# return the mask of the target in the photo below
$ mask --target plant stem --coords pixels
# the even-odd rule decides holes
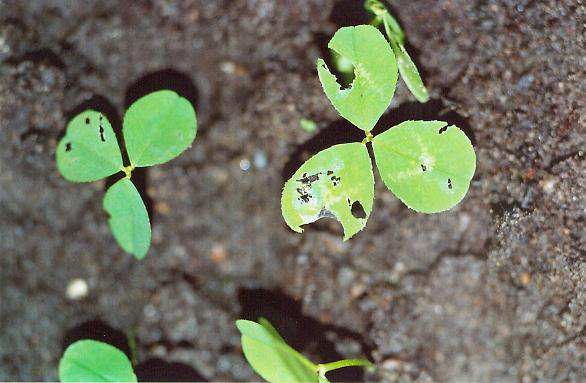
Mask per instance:
[[[357,359],[346,359],[338,361],[322,364],[318,364],[317,370],[319,381],[324,383],[328,382],[325,374],[330,371],[345,367],[357,366],[361,366],[369,368],[374,368],[374,365],[370,361]]]
[[[374,137],[371,132],[372,131],[365,131],[366,138],[362,141],[362,144],[367,144],[365,143],[370,142],[372,141]]]
[[[134,165],[130,165],[122,168],[125,174],[125,179],[130,179],[131,177],[132,172],[135,168],[135,166]]]

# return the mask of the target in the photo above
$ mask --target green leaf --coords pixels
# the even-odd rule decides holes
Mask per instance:
[[[110,345],[105,343],[92,340],[81,340],[70,345],[66,350],[59,363],[59,379],[63,382],[138,382],[131,364],[125,353]]]
[[[313,222],[323,217],[334,216],[342,225],[344,229],[344,240],[348,239],[358,232],[365,226],[373,205],[374,193],[374,179],[370,158],[366,146],[360,143],[347,143],[333,146],[318,153],[305,162],[285,184],[282,195],[281,202],[282,214],[289,227],[296,232],[303,232],[301,225]],[[354,205],[354,215],[352,211]]]
[[[351,62],[354,67],[355,78],[350,87],[344,90],[337,82],[336,78],[328,69],[323,59],[317,61],[318,75],[325,93],[341,116],[363,130],[370,131],[390,104],[395,89],[398,76],[397,64],[393,53],[389,45],[381,33],[374,27],[367,25],[360,25],[353,27],[344,27],[338,30],[330,41],[328,47]]]
[[[399,73],[401,73],[401,77],[415,98],[420,102],[427,102],[429,99],[429,95],[417,68],[411,59],[399,37],[395,35],[390,31],[385,20],[385,27],[394,52],[397,59],[397,64],[399,67]]]
[[[264,320],[265,325],[250,321],[244,320],[237,320],[236,325],[242,335],[241,341],[244,354],[247,360],[254,370],[264,379],[271,383],[284,382],[315,382],[317,379],[317,366],[285,343],[275,330],[270,324],[266,327],[268,321]]]
[[[72,182],[85,182],[94,181],[111,175],[122,170],[123,166],[121,154],[116,137],[110,123],[105,116],[95,110],[88,110],[79,114],[68,123],[66,133],[57,146],[56,157],[57,166],[63,177]]]
[[[188,100],[169,90],[163,90],[152,93],[141,98],[132,104],[125,114],[123,124],[123,133],[129,157],[132,165],[139,167],[149,166],[166,162],[172,159],[180,154],[191,145],[195,138],[197,129],[196,115],[193,107]]]
[[[103,204],[104,209],[110,216],[109,225],[114,236],[121,247],[127,252],[132,254],[138,259],[144,258],[150,246],[151,240],[151,229],[148,214],[145,206],[137,190],[133,184],[129,179],[123,178],[110,187],[106,193]]]
[[[391,45],[396,56],[399,70],[401,77],[410,91],[418,101],[424,103],[429,100],[429,94],[421,78],[418,70],[405,49],[405,47],[401,43],[394,41]]]
[[[460,202],[466,193],[475,171],[476,156],[469,138],[458,128],[441,121],[406,121],[375,137],[373,143],[375,158],[381,177],[388,188],[410,208],[418,212],[433,213],[448,210]]]

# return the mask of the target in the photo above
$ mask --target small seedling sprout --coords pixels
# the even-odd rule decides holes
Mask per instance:
[[[148,214],[142,198],[131,180],[132,171],[138,167],[145,167],[164,163],[178,156],[191,145],[195,138],[197,129],[196,114],[190,102],[172,91],[162,90],[144,96],[132,104],[124,116],[122,132],[131,164],[124,166],[122,159],[122,154],[110,122],[102,113],[92,110],[85,111],[74,117],[68,124],[65,135],[59,143],[56,152],[57,167],[63,177],[72,182],[92,182],[123,171],[124,176],[107,190],[103,204],[104,209],[109,215],[109,225],[114,236],[120,246],[127,252],[132,254],[138,259],[142,259],[147,253],[151,243],[151,230]]]
[[[258,322],[243,320],[236,321],[236,325],[241,333],[242,346],[245,357],[253,369],[264,379],[270,383],[290,382],[295,383],[314,382],[329,383],[325,373],[341,368],[355,366],[362,366],[372,370],[375,366],[367,360],[350,359],[321,364],[315,364],[288,345],[273,326],[264,318],[260,318]]]

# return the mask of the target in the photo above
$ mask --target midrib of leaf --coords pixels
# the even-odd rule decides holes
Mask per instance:
[[[392,148],[390,143],[384,143],[379,141],[377,144],[387,150],[407,159],[417,162],[420,162],[419,159],[396,150],[396,149]],[[454,179],[461,181],[464,177],[460,175],[455,175],[448,171],[444,170],[440,167],[434,166],[432,171],[437,172],[443,174],[448,177]]]
[[[143,141],[145,144],[137,157],[141,158],[147,149],[150,148],[151,144],[153,141],[153,136],[155,136],[155,134],[152,134],[148,135],[146,140]],[[171,114],[172,114],[174,110],[173,106],[181,99],[181,97],[177,95],[171,106],[164,116],[166,120]],[[150,123],[158,118],[159,118],[160,120],[161,116],[156,116],[149,119],[148,123],[145,123],[145,125],[150,125]],[[162,129],[158,129],[156,135],[158,139],[162,133]]]

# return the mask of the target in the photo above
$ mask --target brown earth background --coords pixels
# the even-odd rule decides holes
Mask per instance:
[[[335,380],[404,381],[578,382],[586,380],[586,263],[585,206],[586,68],[585,6],[582,0],[468,1],[461,0],[391,1],[391,8],[406,31],[408,45],[431,92],[432,100],[424,105],[417,104],[400,81],[393,103],[377,128],[378,133],[405,119],[443,119],[461,126],[474,143],[478,158],[476,174],[465,200],[450,212],[428,216],[410,211],[385,188],[376,172],[376,201],[366,229],[348,242],[342,242],[340,224],[327,219],[309,226],[302,236],[287,229],[280,212],[280,193],[285,179],[310,155],[333,144],[361,139],[359,131],[340,119],[320,88],[314,60],[327,54],[326,43],[338,27],[368,22],[360,1],[297,1],[249,0],[227,1],[36,1],[0,0],[0,380],[56,380],[58,359],[68,343],[87,336],[108,341],[130,353],[125,333],[136,339],[139,380],[258,380],[243,358],[234,319],[268,317],[292,345],[319,363],[353,357],[368,357],[380,367],[372,376],[353,368],[333,375]],[[173,88],[196,104],[199,124],[195,145],[175,160],[134,174],[153,217],[153,246],[142,263],[121,251],[109,232],[102,200],[107,182],[73,185],[57,174],[54,151],[69,118],[89,106],[105,113],[119,131],[123,111],[134,99],[159,88]],[[75,277],[88,281],[89,295],[81,300],[69,300],[64,291]],[[298,126],[301,118],[317,121],[318,131],[309,134]]]

